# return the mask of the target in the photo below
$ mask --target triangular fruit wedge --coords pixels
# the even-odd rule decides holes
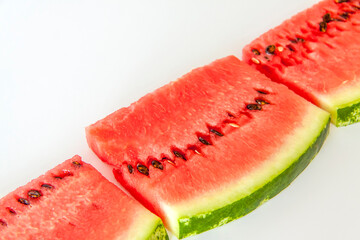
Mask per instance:
[[[222,225],[246,214],[281,191],[304,169],[319,150],[328,133],[329,114],[292,92],[285,86],[272,82],[265,76],[232,55],[192,71],[179,79],[145,96],[130,106],[114,112],[86,129],[88,143],[99,158],[116,167],[114,173],[118,181],[137,199],[149,209],[161,217],[166,225],[177,237],[182,238]]]
[[[243,49],[243,59],[252,66],[269,77],[273,80],[284,84],[301,96],[329,112],[332,116],[332,122],[337,126],[345,126],[360,121],[360,2],[345,0],[325,0],[294,16],[277,27],[264,34],[252,42]]]
[[[104,178],[99,172],[90,165],[83,162],[79,156],[74,156],[38,178],[12,192],[0,200],[0,240],[36,239],[66,240],[71,239],[104,239],[108,240],[117,239],[141,240],[150,239],[168,239],[165,229],[160,219],[142,206],[135,200],[128,196],[124,192]]]

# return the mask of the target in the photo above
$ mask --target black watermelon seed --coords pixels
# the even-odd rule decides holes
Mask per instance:
[[[145,165],[139,164],[137,166],[137,170],[141,173],[147,176],[149,175],[149,170]]]
[[[42,184],[41,187],[49,189],[53,189],[55,187],[50,184]]]
[[[185,156],[181,153],[178,151],[174,150],[173,152],[175,156],[184,160],[186,160]]]
[[[219,132],[214,129],[210,129],[210,132],[214,133],[216,135],[222,137],[220,136],[225,136],[223,134]]]
[[[262,105],[268,104],[270,103],[262,99],[257,99],[255,100],[257,104]]]
[[[77,167],[81,167],[82,165],[82,163],[78,161],[73,161],[72,164]]]
[[[29,192],[28,190],[28,195],[29,197],[34,199],[38,198],[42,196],[41,192],[37,190],[30,190]]]
[[[7,224],[3,219],[2,219],[0,219],[0,225],[5,226],[6,228]]]
[[[326,13],[323,17],[323,22],[328,23],[332,21],[334,19],[332,19],[330,14],[328,13]]]
[[[327,28],[327,23],[325,22],[320,22],[319,25],[319,30],[322,32],[326,32]]]
[[[205,138],[199,137],[198,136],[198,140],[205,145],[211,145],[211,143],[204,139]]]
[[[335,0],[335,3],[340,3],[349,2],[349,0]]]
[[[155,160],[153,160],[152,162],[151,160],[151,165],[155,168],[157,168],[161,170],[163,170],[163,166],[159,161]]]
[[[130,174],[132,174],[134,170],[132,166],[133,165],[128,164],[127,167]]]
[[[30,205],[30,203],[27,199],[23,198],[20,198],[19,197],[18,202],[25,205]]]
[[[247,107],[247,109],[252,110],[261,110],[262,109],[261,105],[257,104],[249,104],[245,107]]]
[[[13,209],[9,207],[5,208],[10,212],[8,213],[15,214],[16,214],[16,211]]]
[[[270,54],[274,54],[276,49],[275,45],[269,45],[266,49],[266,53]]]
[[[304,43],[306,41],[302,38],[298,38],[297,36],[296,41],[299,42]]]
[[[255,49],[250,50],[256,55],[260,55],[260,54],[259,50]]]

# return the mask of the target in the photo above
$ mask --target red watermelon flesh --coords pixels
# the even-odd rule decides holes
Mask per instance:
[[[333,122],[339,127],[360,121],[360,77],[359,79],[360,69],[360,1],[352,1],[325,0],[300,13],[259,37],[243,49],[243,57],[245,61],[275,81],[286,85],[300,95],[331,113]]]
[[[0,200],[0,239],[8,240],[15,239],[49,239],[53,240],[62,239],[166,239],[166,232],[159,218],[152,214],[137,202],[128,196],[113,184],[108,181],[90,165],[83,162],[79,156],[74,156],[38,178],[12,192]],[[163,236],[158,238],[155,236]]]
[[[181,238],[216,227],[246,214],[287,186],[306,166],[319,149],[326,135],[329,115],[289,90],[284,86],[273,82],[232,55],[204,67],[196,69],[179,79],[145,96],[128,107],[120,109],[86,129],[88,143],[99,158],[116,167],[114,173],[118,181],[137,199],[152,211],[160,216],[168,227],[177,237]]]

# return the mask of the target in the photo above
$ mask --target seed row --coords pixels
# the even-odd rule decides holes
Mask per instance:
[[[174,160],[167,157],[162,157],[161,161],[154,159],[150,159],[148,162],[148,166],[142,163],[136,163],[136,170],[140,173],[146,176],[149,176],[149,167],[150,165],[160,170],[164,170],[163,163],[168,163],[176,167],[175,159],[178,158],[186,161],[188,160],[185,153],[179,149],[172,149],[171,153],[172,152],[174,156]],[[224,133],[217,127],[209,127],[209,135],[198,135],[198,140],[201,146],[208,146],[213,145],[210,134],[212,134],[216,137],[223,137]],[[266,100],[261,97],[255,97],[255,103],[251,103],[246,105],[246,110],[253,111],[258,111],[262,110],[262,106],[270,103]],[[200,147],[196,144],[195,144],[188,147],[187,149],[192,151],[201,156],[201,151]],[[227,119],[221,123],[225,123],[230,126],[234,128],[238,128],[241,126],[231,120]],[[266,95],[270,93],[266,90],[260,89],[255,89],[256,92],[261,95]],[[134,166],[128,163],[126,167],[129,173],[132,174],[134,173]],[[233,113],[227,112],[230,119],[235,119],[236,117]]]
[[[327,13],[322,16],[322,20],[319,24],[318,31],[321,33],[326,33],[328,29],[328,23],[335,21],[340,22],[344,22],[348,20],[352,14],[356,14],[359,9],[360,11],[360,6],[353,3],[348,0],[333,0],[338,4],[346,3],[350,3],[352,9],[343,9],[344,6],[339,5],[339,12],[333,16],[329,13]],[[272,44],[264,48],[264,53],[263,57],[266,61],[270,61],[270,56],[277,55],[281,57],[281,63],[286,66],[300,63],[302,62],[298,59],[291,54],[289,55],[285,54],[285,55],[279,54],[285,50],[283,46],[277,46]],[[302,43],[306,42],[304,38],[295,37],[297,38],[289,38],[289,44],[285,44],[290,53],[296,52],[296,44]],[[250,59],[254,64],[259,65],[261,64],[261,60],[259,58],[261,55],[261,50],[257,49],[258,48],[250,49],[254,56]],[[306,58],[306,54],[301,56]],[[309,39],[309,41],[315,41],[310,39]],[[281,67],[278,64],[277,67]]]
[[[41,190],[37,189],[29,189],[27,193],[27,197],[18,197],[17,200],[18,203],[27,206],[31,205],[31,204],[30,200],[34,200],[38,199],[43,196],[43,192]],[[56,179],[62,179],[65,177],[69,176],[73,176],[73,175],[70,171],[66,170],[62,173],[63,174],[52,176]],[[54,186],[48,183],[42,183],[39,188],[50,190],[55,188]],[[6,209],[10,214],[15,215],[18,213],[11,207],[6,207]],[[78,168],[82,166],[82,162],[75,161],[71,164],[76,168]],[[0,226],[4,226],[7,227],[7,223],[4,219],[0,219]]]

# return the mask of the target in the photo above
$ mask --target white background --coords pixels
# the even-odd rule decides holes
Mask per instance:
[[[100,171],[112,181],[111,168],[98,161],[86,144],[83,128],[119,108],[128,105],[145,94],[179,77],[192,69],[209,63],[214,59],[233,54],[241,58],[241,49],[254,38],[299,11],[312,5],[316,0],[279,0],[189,1],[185,0],[171,1],[126,1],[32,0],[0,0],[0,197],[31,180],[75,154],[83,156],[85,161],[93,163]],[[360,123],[348,127],[337,129],[332,125],[330,136],[319,154],[303,174],[298,177],[292,185],[275,198],[247,216],[224,226],[189,239],[301,240],[306,239],[360,239],[360,152]]]

